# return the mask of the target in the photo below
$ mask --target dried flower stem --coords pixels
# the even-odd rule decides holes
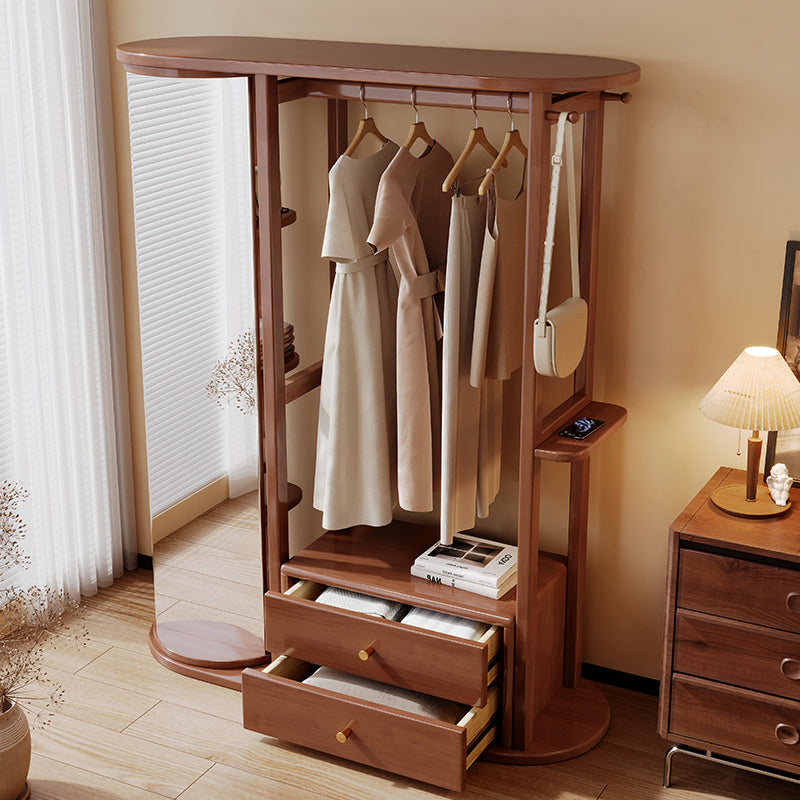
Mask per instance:
[[[25,588],[4,585],[9,569],[14,566],[28,567],[29,559],[21,544],[26,534],[26,527],[18,512],[18,505],[29,496],[22,484],[6,481],[0,487],[0,591],[0,709],[17,702],[28,714],[34,726],[48,724],[50,711],[62,701],[63,691],[59,683],[47,677],[43,664],[45,654],[57,636],[66,637],[77,645],[85,644],[88,634],[82,622],[82,611],[78,601],[73,600],[62,591],[36,586]]]
[[[256,405],[256,393],[255,389],[256,371],[254,333],[252,328],[241,334],[229,344],[225,355],[216,363],[211,380],[206,387],[207,394],[215,398],[220,407],[232,402],[241,412],[249,414],[254,413]]]

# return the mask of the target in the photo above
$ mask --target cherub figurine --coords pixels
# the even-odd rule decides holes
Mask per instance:
[[[773,500],[778,506],[785,506],[787,502],[789,491],[793,483],[793,478],[789,476],[787,466],[781,463],[775,463],[770,471],[770,474],[766,481]]]

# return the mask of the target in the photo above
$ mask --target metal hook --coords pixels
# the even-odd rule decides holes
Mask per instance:
[[[416,91],[415,87],[411,87],[411,105],[415,112],[415,122],[419,124],[419,112],[416,105]]]
[[[360,88],[360,98],[364,111],[364,119],[368,119],[368,111],[367,106],[365,100],[365,87],[364,83],[361,83]]]
[[[514,122],[512,110],[512,96],[509,92],[507,99],[507,109],[510,120],[510,131],[514,131]]]
[[[476,90],[473,90],[471,96],[471,107],[474,117],[475,122],[474,123],[474,128],[476,129],[479,127],[478,122],[478,117],[476,107]]]

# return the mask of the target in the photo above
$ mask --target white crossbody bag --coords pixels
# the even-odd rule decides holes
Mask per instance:
[[[580,286],[575,176],[574,169],[568,161],[573,152],[571,126],[567,126],[567,112],[558,115],[555,150],[552,160],[552,172],[545,241],[539,315],[534,324],[534,365],[537,372],[546,376],[564,378],[573,373],[580,363],[585,349],[588,315],[588,304],[580,297]],[[571,266],[572,276],[572,296],[551,310],[547,310],[560,174],[562,164],[567,160],[567,167]],[[567,142],[567,158],[562,157],[566,132]]]

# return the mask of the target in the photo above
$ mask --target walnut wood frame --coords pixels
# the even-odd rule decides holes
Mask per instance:
[[[596,304],[604,109],[606,100],[628,101],[631,95],[611,93],[639,80],[639,67],[628,62],[594,57],[234,37],[195,37],[135,42],[119,46],[116,54],[130,73],[179,77],[246,77],[249,81],[253,155],[261,219],[254,226],[257,313],[263,322],[263,368],[259,376],[262,455],[263,561],[264,593],[286,590],[290,579],[281,568],[289,559],[285,403],[320,384],[320,363],[284,379],[282,344],[283,304],[280,229],[280,165],[278,131],[278,104],[304,97],[321,97],[328,103],[328,164],[346,148],[346,101],[359,98],[362,87],[369,102],[407,103],[411,87],[416,89],[416,104],[483,110],[511,110],[528,114],[525,304],[520,428],[518,524],[519,568],[512,623],[505,631],[506,681],[503,708],[503,748],[494,748],[491,757],[511,763],[545,763],[583,753],[603,737],[609,722],[608,704],[597,690],[580,680],[583,595],[590,455],[625,419],[625,409],[593,402]],[[584,116],[580,234],[580,279],[590,311],[585,356],[576,372],[570,396],[552,411],[544,408],[542,379],[533,368],[533,325],[538,307],[550,162],[549,127],[561,110]],[[565,664],[563,689],[542,713],[536,711],[537,662],[536,653],[540,478],[543,459],[571,463]],[[607,420],[606,426],[585,441],[565,444],[556,433],[574,418],[590,412]],[[486,606],[485,597],[467,601],[478,611]]]

